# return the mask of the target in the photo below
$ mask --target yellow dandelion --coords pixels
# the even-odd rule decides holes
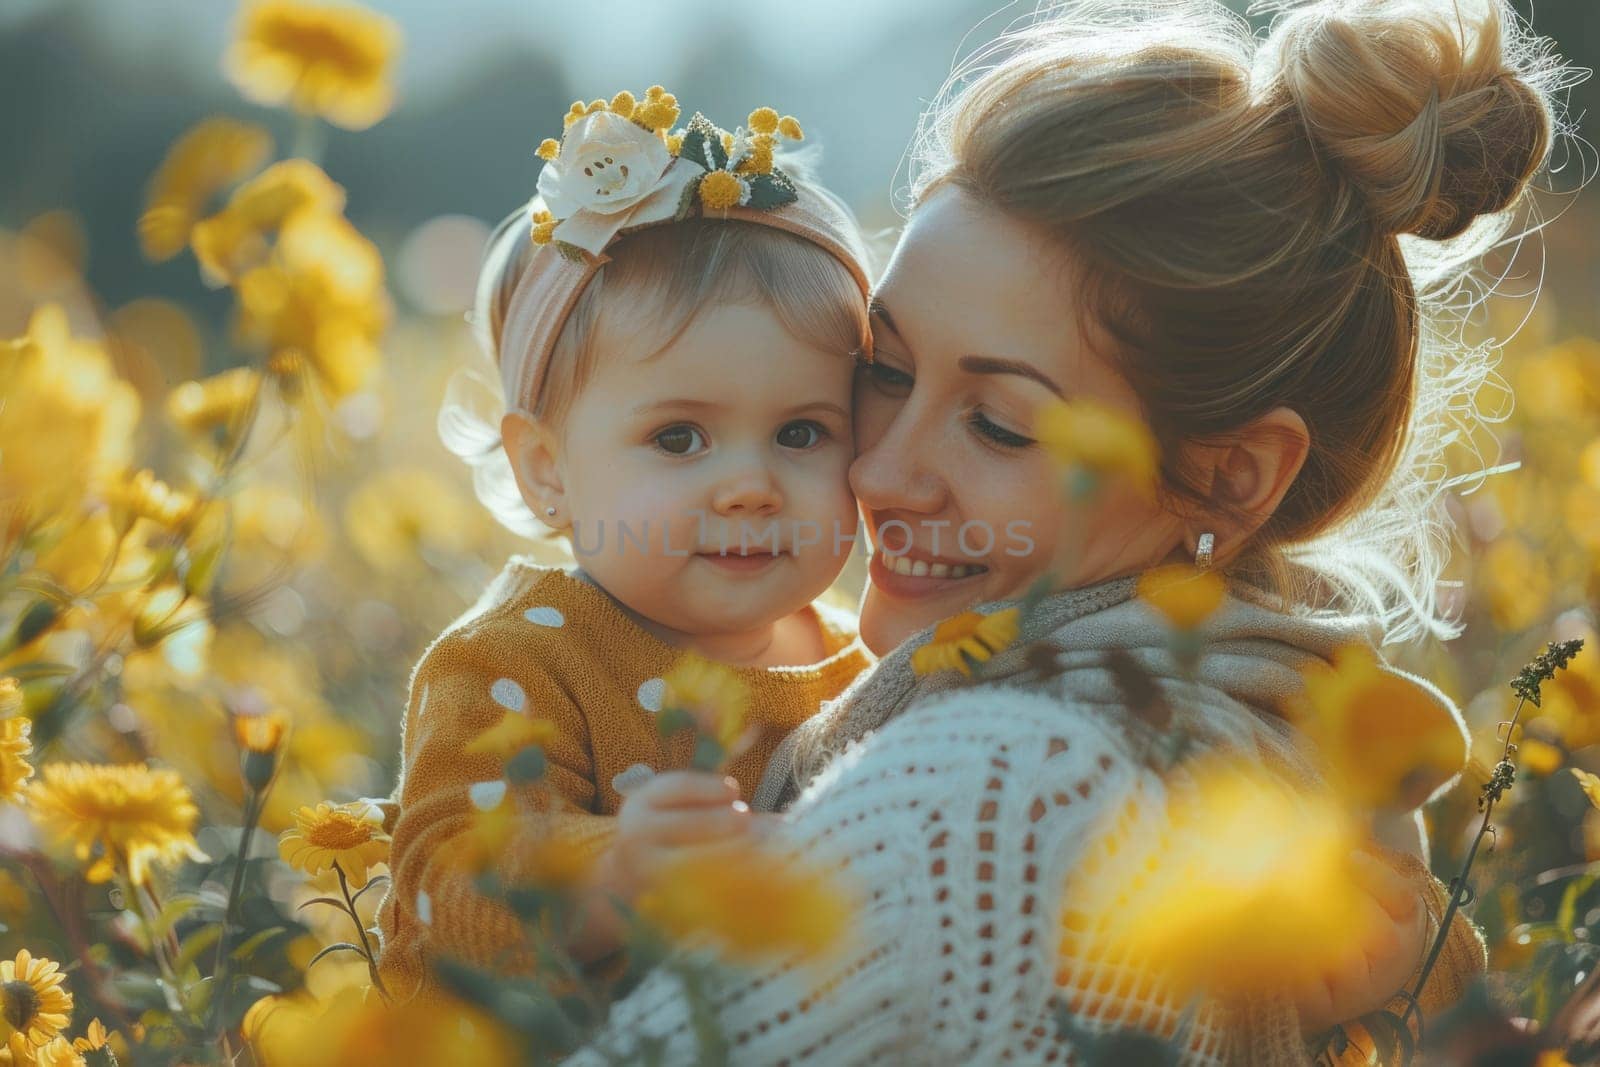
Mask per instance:
[[[168,418],[179,428],[190,433],[201,434],[234,425],[255,402],[261,386],[261,375],[252,367],[236,367],[205,379],[187,381],[174,388],[167,398],[166,411]]]
[[[777,132],[791,140],[799,141],[804,139],[803,131],[797,120],[792,116],[784,116],[777,125]]]
[[[321,802],[314,807],[301,807],[294,815],[296,826],[280,834],[280,856],[288,865],[314,876],[332,869],[336,863],[352,882],[365,883],[367,869],[387,861],[391,837],[383,830],[383,811],[373,804],[358,801],[340,805]]]
[[[699,732],[712,738],[726,751],[731,750],[743,735],[750,696],[749,688],[731,668],[705,659],[693,653],[685,653],[665,677],[662,704],[663,710],[676,709],[689,714]]]
[[[72,995],[63,985],[65,976],[56,962],[43,958],[34,958],[26,948],[19,950],[14,960],[0,960],[0,1016],[9,1032],[4,1049],[15,1063],[33,1064],[34,1052],[56,1039],[68,1024],[73,1006]]]
[[[1416,806],[1439,785],[1461,770],[1467,758],[1467,743],[1453,719],[1414,682],[1386,668],[1372,647],[1357,643],[1336,649],[1332,664],[1316,664],[1303,672],[1305,690],[1284,709],[1304,732],[1328,767],[1330,782],[1341,795],[1367,809],[1396,804],[1403,808]]]
[[[637,103],[632,116],[633,121],[644,128],[653,132],[669,129],[677,122],[681,112],[675,96],[665,91],[662,86],[656,85],[647,90],[645,101]]]
[[[19,715],[0,718],[0,802],[21,803],[24,798],[25,786],[34,771],[27,758],[31,753],[31,721]],[[13,678],[0,679],[0,686],[8,682],[15,684]]]
[[[638,898],[637,910],[641,918],[673,941],[713,941],[733,959],[752,960],[775,955],[815,957],[842,943],[856,906],[852,894],[822,871],[777,857],[748,851],[700,850],[669,863]]]
[[[546,138],[539,144],[536,154],[539,159],[547,162],[554,161],[559,157],[560,147],[560,142],[552,138]]]
[[[776,133],[779,125],[779,113],[771,107],[762,107],[751,112],[747,119],[747,126],[753,133],[768,135]]]
[[[99,855],[85,876],[93,883],[108,881],[117,870],[125,870],[135,885],[146,884],[153,865],[172,866],[186,859],[204,862],[208,857],[196,846],[193,831],[199,812],[189,790],[173,770],[140,764],[115,765],[56,763],[41,768],[40,778],[29,785],[27,799],[35,822],[60,845],[71,845],[79,862],[87,860],[98,850]]]
[[[225,57],[224,66],[231,81],[248,99],[270,106],[288,106],[300,113],[316,115],[347,129],[366,129],[384,117],[393,106],[392,64],[400,46],[400,31],[391,19],[367,8],[292,0],[256,0],[245,8],[234,40]]]
[[[970,676],[971,671],[969,661],[983,662],[1015,641],[1020,629],[1020,609],[1009,608],[987,615],[974,611],[968,611],[944,620],[936,628],[929,642],[912,653],[912,669],[917,676],[953,669]]]
[[[273,140],[260,126],[224,118],[202,120],[174,143],[147,186],[146,209],[138,224],[141,247],[147,259],[157,262],[172,258],[188,244],[192,226],[214,194],[260,169],[272,152]]]
[[[699,187],[699,196],[706,210],[711,211],[724,211],[745,202],[749,195],[749,184],[731,172],[723,170],[712,170],[701,179]]]
[[[555,725],[548,720],[517,712],[506,712],[500,722],[485,730],[465,746],[463,751],[469,754],[491,754],[503,760],[508,759],[530,746],[544,747],[557,737],[558,731]]]
[[[195,516],[199,503],[193,495],[174,489],[155,477],[149,469],[142,469],[127,480],[111,487],[107,494],[114,525],[118,530],[128,530],[137,519],[145,519],[167,530],[180,530]]]
[[[670,154],[676,157],[681,153],[684,137],[680,134],[674,134],[665,136],[665,142]]]
[[[609,106],[610,111],[624,118],[631,118],[637,105],[636,99],[632,93],[625,90],[616,94],[612,99]]]
[[[1179,563],[1152,568],[1140,576],[1136,594],[1180,630],[1194,630],[1220,607],[1226,594],[1226,587],[1221,577],[1214,571],[1186,563]]]
[[[1159,452],[1153,436],[1140,420],[1124,412],[1091,400],[1080,399],[1071,401],[1051,401],[1035,412],[1034,435],[1063,467],[1103,476],[1120,477],[1137,491],[1147,496],[1153,495],[1157,482]]]

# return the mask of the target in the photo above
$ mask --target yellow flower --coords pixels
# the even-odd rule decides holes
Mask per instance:
[[[1336,649],[1332,665],[1318,663],[1304,671],[1305,691],[1285,708],[1328,766],[1330,782],[1337,792],[1359,806],[1369,809],[1393,805],[1405,808],[1417,806],[1433,788],[1461,770],[1467,757],[1466,744],[1453,720],[1415,683],[1385,668],[1372,648],[1358,643]]]
[[[166,413],[176,426],[190,433],[204,433],[233,426],[255,402],[261,383],[259,372],[249,367],[236,367],[205,379],[184,382],[171,391],[167,399]]]
[[[662,704],[663,711],[674,709],[686,712],[693,720],[699,732],[716,740],[725,752],[732,750],[744,733],[750,695],[749,688],[730,667],[704,659],[693,653],[685,653],[665,677]]]
[[[323,801],[314,808],[304,807],[295,813],[296,826],[280,835],[280,856],[288,865],[314,876],[331,870],[336,863],[353,883],[365,884],[367,868],[386,862],[389,853],[390,837],[383,829],[383,813],[374,805],[358,801],[336,806]]]
[[[234,281],[241,273],[266,261],[269,251],[268,239],[295,213],[308,210],[337,216],[343,211],[346,192],[315,164],[302,158],[278,162],[238,188],[222,211],[195,224],[190,238],[206,281],[214,286]]]
[[[1171,780],[1165,797],[1131,798],[1092,835],[1069,879],[1061,917],[1061,969],[1057,976],[1070,1011],[1082,1012],[1107,991],[1094,985],[1110,963],[1159,976],[1180,1004],[1202,988],[1224,995],[1278,989],[1313,979],[1368,933],[1355,876],[1347,866],[1356,838],[1330,798],[1300,795],[1255,764],[1239,758],[1208,755],[1188,762],[1188,773]]]
[[[731,172],[723,170],[712,170],[700,180],[699,195],[702,203],[707,211],[724,211],[745,202],[749,195],[749,184]]]
[[[467,754],[491,754],[503,760],[509,759],[530,746],[544,747],[557,736],[557,728],[548,720],[516,712],[507,712],[499,723],[481,733],[463,748]]]
[[[1579,768],[1569,768],[1581,786],[1585,795],[1596,808],[1600,808],[1600,777]]]
[[[299,211],[283,225],[271,261],[242,275],[237,284],[240,312],[239,327],[244,339],[270,350],[275,372],[294,379],[301,367],[309,366],[331,399],[340,399],[364,387],[379,359],[378,342],[388,322],[389,308],[383,288],[383,264],[377,248],[343,218],[316,211]]]
[[[539,159],[548,162],[556,160],[559,156],[560,148],[560,142],[552,138],[546,138],[539,144],[536,154]]]
[[[73,336],[64,310],[48,304],[33,312],[27,337],[0,347],[0,512],[21,514],[13,520],[31,524],[59,517],[75,518],[86,492],[100,492],[123,472],[131,460],[133,434],[139,421],[140,403],[135,387],[118,377],[106,352],[95,342]]]
[[[641,918],[673,941],[711,940],[734,959],[753,960],[780,954],[805,958],[818,956],[842,941],[856,905],[851,894],[822,871],[756,851],[700,850],[669,862],[638,899],[637,909]]]
[[[1535,776],[1547,776],[1559,770],[1564,760],[1564,754],[1560,748],[1545,741],[1535,738],[1528,738],[1518,745],[1519,769]]]
[[[747,123],[748,128],[756,134],[769,135],[777,132],[779,123],[779,113],[771,107],[761,107],[748,114]]]
[[[1015,641],[1020,629],[1020,613],[1018,608],[1009,608],[986,615],[975,611],[967,611],[942,621],[936,628],[928,643],[913,652],[911,663],[914,673],[919,676],[952,669],[970,677],[971,672],[969,661],[983,662]]]
[[[44,1046],[33,1051],[32,1067],[86,1067],[86,1060],[65,1037],[59,1036],[52,1039]],[[6,1064],[6,1059],[0,1059],[0,1064]]]
[[[34,1051],[48,1045],[68,1025],[73,1005],[71,994],[63,986],[65,976],[56,962],[43,958],[34,958],[26,948],[19,950],[14,960],[0,960],[0,1024],[8,1034],[4,1048],[18,1064],[32,1064]]]
[[[21,803],[24,797],[24,786],[34,771],[27,758],[31,753],[31,721],[18,714],[0,718],[0,802]],[[15,688],[14,678],[0,679],[0,699],[4,694],[4,685],[9,682]]]
[[[0,676],[0,721],[20,714],[24,703],[22,691],[19,683],[14,677],[6,676]]]
[[[656,85],[647,90],[646,99],[638,103],[631,117],[633,121],[642,127],[653,132],[669,129],[677,122],[681,112],[675,96],[666,92],[662,86]]]
[[[274,146],[271,137],[259,126],[225,118],[210,118],[199,123],[175,142],[148,185],[145,214],[139,219],[139,234],[145,257],[157,262],[172,258],[187,245],[193,224],[214,194],[255,172],[266,162]]]
[[[30,785],[27,799],[35,822],[60,844],[73,846],[76,859],[86,861],[98,847],[100,854],[85,876],[93,883],[108,881],[116,870],[126,870],[134,885],[146,884],[152,865],[172,865],[187,859],[202,861],[208,858],[197,847],[192,832],[199,813],[188,789],[173,770],[140,764],[113,765],[55,763],[42,767],[39,779]]]
[[[665,142],[668,149],[669,153],[675,157],[680,155],[683,142],[683,135],[674,134],[665,137]]]
[[[1158,468],[1158,447],[1146,426],[1137,418],[1092,400],[1080,399],[1071,401],[1054,400],[1040,407],[1034,418],[1034,435],[1063,467],[1099,475],[1124,478],[1136,490],[1148,496],[1155,492]]]
[[[83,1036],[73,1040],[72,1047],[79,1052],[87,1052],[96,1051],[107,1047],[110,1037],[110,1033],[99,1018],[93,1018],[86,1028]]]
[[[804,138],[803,130],[797,120],[791,116],[785,116],[778,122],[777,132],[789,139],[798,141]]]
[[[632,118],[637,105],[637,101],[632,93],[625,90],[616,94],[611,101],[609,107],[612,112],[624,118]]]
[[[415,572],[429,561],[464,556],[476,547],[481,530],[475,505],[456,484],[423,467],[397,467],[373,475],[348,497],[344,511],[344,527],[353,545],[370,566],[389,575]]]
[[[740,174],[766,174],[772,172],[774,160],[774,137],[762,134],[754,138],[751,143],[751,151],[736,169]]]
[[[315,114],[348,129],[365,129],[384,117],[392,107],[391,65],[400,45],[400,32],[392,20],[366,8],[294,0],[256,0],[246,8],[224,63],[229,78],[249,100],[272,106],[286,105],[303,114]]]
[[[1199,568],[1191,564],[1180,563],[1151,568],[1139,577],[1137,595],[1180,630],[1194,630],[1220,607],[1226,594],[1226,586],[1220,576],[1212,570]]]
[[[257,713],[233,715],[232,722],[236,744],[245,752],[267,755],[274,754],[281,748],[288,726],[287,716],[277,710]]]
[[[318,1000],[304,992],[263,998],[252,1005],[242,1026],[260,1067],[346,1067],[353,1064],[424,1064],[456,1067],[511,1067],[524,1061],[518,1041],[504,1026],[482,1011],[454,1000],[444,992],[431,993],[426,1011],[413,1006],[394,1007],[364,984],[345,988],[327,1000]]]
[[[146,519],[167,530],[174,531],[182,529],[195,516],[199,505],[197,499],[191,494],[173,489],[155,477],[149,469],[139,471],[129,479],[113,485],[107,493],[115,527],[119,530],[128,530],[138,518]]]
[[[580,100],[573,103],[564,117],[564,127],[569,127],[586,116],[587,110],[585,103]]]

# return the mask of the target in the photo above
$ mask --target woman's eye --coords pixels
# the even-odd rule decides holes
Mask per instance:
[[[814,421],[798,421],[787,424],[778,432],[777,439],[778,443],[785,448],[808,449],[820,443],[826,436],[826,429]]]
[[[662,431],[653,438],[654,442],[662,451],[674,455],[682,455],[689,454],[697,438],[703,440],[699,430],[690,426],[673,426]]]
[[[997,445],[1007,448],[1021,448],[1034,444],[1034,439],[1015,433],[992,422],[979,411],[973,411],[967,420],[974,430]]]
[[[903,396],[908,393],[915,380],[913,376],[879,361],[868,362],[862,361],[857,363],[857,371],[881,391],[891,395]]]

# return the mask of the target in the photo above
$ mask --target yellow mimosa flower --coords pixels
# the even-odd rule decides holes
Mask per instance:
[[[302,0],[256,0],[245,7],[235,37],[223,64],[230,79],[248,99],[271,106],[288,106],[300,113],[317,115],[338,126],[354,130],[365,129],[386,116],[393,106],[392,66],[401,44],[401,32],[392,20],[376,11],[353,5],[306,2]]]

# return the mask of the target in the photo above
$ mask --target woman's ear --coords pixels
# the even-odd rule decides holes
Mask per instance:
[[[1191,553],[1201,532],[1211,531],[1216,537],[1215,555],[1221,560],[1243,545],[1274,514],[1305,462],[1310,447],[1309,432],[1301,415],[1282,405],[1262,415],[1239,430],[1229,434],[1227,444],[1193,446],[1192,461],[1197,464],[1200,483],[1213,505],[1197,528],[1188,532]]]
[[[550,427],[525,411],[512,411],[502,417],[501,437],[521,495],[528,506],[541,521],[554,528],[561,528],[570,524],[560,461],[559,440]]]

